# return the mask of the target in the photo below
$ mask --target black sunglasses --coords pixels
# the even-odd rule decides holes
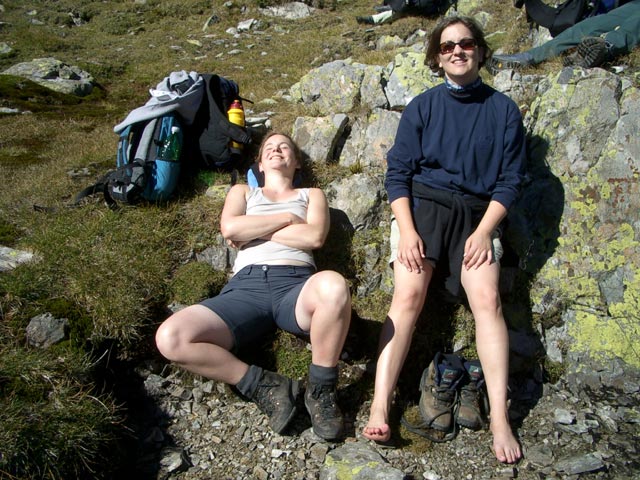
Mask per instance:
[[[465,51],[470,51],[474,50],[477,46],[477,41],[472,38],[465,38],[458,42],[454,42],[450,41],[444,42],[439,45],[440,54],[444,55],[453,53],[457,44],[458,45]]]

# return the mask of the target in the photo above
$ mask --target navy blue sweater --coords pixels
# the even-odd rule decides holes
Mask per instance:
[[[411,183],[415,181],[432,188],[456,192],[486,200],[496,200],[508,209],[516,198],[525,172],[526,155],[522,117],[516,104],[505,95],[484,84],[474,89],[469,97],[458,97],[442,84],[424,92],[413,99],[405,109],[401,118],[393,147],[388,151],[385,184],[390,202],[402,197],[411,197]]]

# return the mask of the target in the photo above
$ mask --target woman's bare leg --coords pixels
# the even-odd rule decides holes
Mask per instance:
[[[296,318],[299,325],[303,330],[310,332],[310,339],[312,347],[312,364],[324,367],[335,367],[338,363],[350,324],[351,314],[351,298],[349,288],[345,279],[336,272],[327,270],[315,274],[308,279],[301,291],[296,304]]]
[[[382,327],[379,342],[379,354],[377,362],[374,393],[368,422],[363,431],[363,435],[368,439],[380,442],[388,441],[391,435],[389,424],[389,412],[397,382],[410,346],[415,324],[424,304],[429,283],[432,277],[433,269],[427,262],[423,262],[422,273],[410,272],[402,265],[397,260],[394,264],[394,293],[390,309]]]
[[[505,463],[516,463],[522,456],[521,447],[510,426],[507,408],[507,393],[509,370],[509,342],[508,333],[502,310],[498,287],[499,281],[499,263],[481,265],[478,269],[462,270],[462,284],[466,292],[475,321],[477,351],[483,369],[490,405],[490,428],[493,435],[493,450],[498,460]]]
[[[237,358],[229,351],[233,346],[233,337],[228,327],[217,314],[208,308],[201,305],[193,305],[177,312],[163,322],[156,333],[156,344],[161,354],[169,360],[192,372],[214,380],[236,385],[248,370],[249,366]]]

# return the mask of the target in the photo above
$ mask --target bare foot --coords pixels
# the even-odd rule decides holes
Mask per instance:
[[[368,439],[377,442],[381,442],[383,443],[389,441],[391,436],[391,432],[390,428],[388,424],[385,423],[380,426],[366,426],[363,430],[363,436]]]
[[[518,462],[522,457],[522,453],[520,444],[514,435],[508,422],[492,421],[490,429],[493,435],[493,447],[492,449],[496,457],[500,462],[510,464]]]
[[[383,443],[389,441],[391,434],[391,430],[384,414],[376,414],[372,412],[369,419],[367,426],[364,427],[363,432],[364,437],[370,440]]]

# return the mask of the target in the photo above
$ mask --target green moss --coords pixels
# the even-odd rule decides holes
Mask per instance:
[[[208,264],[201,262],[190,262],[179,267],[175,274],[171,283],[171,295],[174,301],[178,303],[188,305],[193,304],[216,295],[221,289],[227,281],[227,276],[226,272],[216,270]]]
[[[307,376],[309,366],[311,363],[311,352],[307,347],[307,343],[288,333],[283,331],[278,331],[275,341],[273,345],[273,350],[275,354],[276,368],[279,373],[294,378],[302,378]]]
[[[78,349],[81,353],[85,352],[89,345],[93,330],[93,323],[86,311],[69,299],[63,298],[48,298],[43,301],[42,311],[47,312],[57,318],[66,318],[69,323],[69,341],[71,348]]]
[[[546,359],[544,363],[545,380],[554,385],[564,374],[566,370],[566,365],[560,362],[554,362],[548,359]]]

